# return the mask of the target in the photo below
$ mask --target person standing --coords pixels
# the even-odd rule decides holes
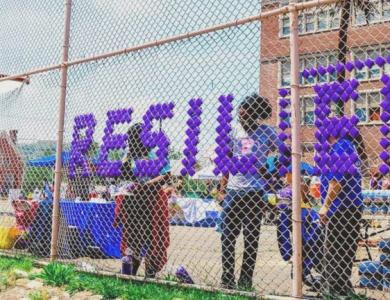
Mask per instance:
[[[143,259],[145,260],[145,276],[149,278],[154,278],[159,271],[163,268],[167,261],[167,249],[169,245],[169,227],[168,196],[169,192],[165,192],[164,187],[170,182],[170,167],[169,162],[163,167],[158,176],[153,177],[147,176],[139,177],[135,176],[136,172],[135,161],[140,159],[153,160],[157,157],[155,149],[145,147],[141,139],[142,124],[138,123],[131,126],[128,132],[128,153],[122,167],[122,174],[120,178],[132,183],[131,189],[128,195],[116,205],[116,216],[114,222],[114,227],[121,225],[123,231],[121,245],[121,250],[124,255],[128,252],[132,252],[132,266],[131,275],[136,275]]]
[[[325,243],[325,249],[323,276],[324,283],[323,285],[324,293],[339,296],[347,296],[354,293],[353,287],[350,280],[352,273],[352,268],[358,245],[358,240],[360,228],[359,224],[362,217],[362,209],[363,203],[361,181],[362,180],[360,170],[355,174],[334,172],[330,172],[321,175],[321,194],[322,206],[319,212],[321,222],[326,226]],[[353,142],[347,138],[336,139],[332,137],[329,141],[331,146],[330,149],[330,154],[334,153],[340,156],[346,154],[359,156]]]
[[[257,160],[256,165],[258,173],[253,175],[249,174],[224,175],[220,183],[218,198],[222,203],[221,223],[222,261],[222,287],[230,289],[235,288],[235,246],[238,235],[243,229],[244,241],[244,247],[243,262],[237,287],[245,289],[252,287],[252,279],[256,262],[259,241],[261,221],[266,205],[266,182],[265,177],[267,157],[271,151],[279,146],[277,134],[273,128],[265,123],[272,115],[272,107],[267,99],[256,94],[246,97],[239,106],[239,122],[244,130],[243,134],[232,139],[232,155],[239,157],[248,157],[254,154]]]

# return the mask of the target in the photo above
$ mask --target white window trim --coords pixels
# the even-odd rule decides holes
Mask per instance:
[[[304,124],[304,119],[302,116],[304,115],[305,111],[304,107],[305,105],[303,99],[306,98],[312,98],[314,107],[313,110],[314,112],[315,108],[314,97],[317,95],[313,94],[308,94],[306,95],[300,95],[300,102],[301,120],[301,126],[309,127],[313,127],[315,126],[313,122],[313,124]],[[279,100],[283,97],[278,97],[277,100],[277,115],[276,119],[277,125],[279,124],[281,120],[279,115],[281,111],[279,103]],[[284,98],[289,100],[291,99],[291,95],[290,96]]]
[[[369,109],[368,103],[367,99],[365,100],[366,116],[368,121],[363,122],[359,121],[358,126],[369,125],[382,125],[384,124],[383,121],[369,121],[368,111]],[[380,103],[382,100],[383,95],[380,93],[380,89],[364,89],[362,90],[358,90],[358,91],[359,94],[363,93],[367,94],[372,93],[378,93],[380,96]],[[356,102],[354,101],[352,101],[351,107],[350,111],[351,115],[355,115],[356,106]],[[380,107],[380,113],[382,113],[382,107]]]
[[[278,60],[278,85],[277,85],[279,89],[282,88],[289,88],[291,85],[291,68],[290,71],[290,85],[288,85],[284,86],[282,83],[282,66],[283,62],[290,62],[289,57],[288,57]]]
[[[374,45],[359,47],[355,47],[350,49],[350,54],[352,61],[353,61],[357,60],[356,55],[356,51],[363,50],[367,56],[367,51],[370,50],[379,50],[380,55],[382,55],[382,52],[383,48],[386,48],[386,44],[381,44],[379,45]],[[380,68],[379,67],[380,73],[378,78],[369,78],[359,79],[358,78],[359,82],[363,83],[379,81],[381,77],[384,73],[384,67],[386,66],[384,66]],[[356,70],[354,69],[351,73],[352,78],[356,78]],[[367,67],[363,67],[366,69],[367,75],[368,77],[368,71]],[[390,51],[390,44],[387,45]],[[388,64],[386,61],[385,65]]]
[[[355,27],[362,27],[367,26],[384,23],[389,22],[390,22],[390,17],[384,17],[383,14],[383,4],[381,0],[377,0],[379,1],[375,1],[379,6],[377,7],[380,16],[378,20],[374,21],[370,21],[370,23],[368,24],[366,23],[362,24],[358,24],[357,22],[357,18],[355,8],[352,15],[352,25]]]
[[[302,16],[303,23],[302,25],[304,28],[306,23],[305,20],[305,16],[308,14],[313,14],[314,30],[309,32],[305,32],[305,27],[303,32],[299,32],[297,33],[301,36],[309,35],[326,32],[338,30],[339,27],[331,28],[330,27],[330,11],[334,8],[332,7],[329,7],[321,9],[315,8],[309,10],[301,11],[298,16]],[[327,28],[321,29],[318,28],[318,13],[320,12],[325,12],[326,14],[326,19],[328,23],[328,24]],[[290,34],[290,33],[287,35],[283,35],[282,31],[283,27],[283,18],[288,17],[288,13],[284,15],[280,15],[279,18],[279,38],[283,39],[284,38],[289,38]],[[340,20],[341,16],[339,16]]]
[[[305,20],[305,15],[307,14],[314,13],[314,30],[310,32],[297,33],[301,36],[314,34],[333,31],[340,29],[338,28],[340,27],[330,28],[330,12],[334,7],[329,7],[321,9],[314,9],[306,11],[302,11],[299,15],[303,15],[303,20]],[[377,1],[379,5],[378,9],[380,16],[378,20],[372,21],[368,24],[364,23],[365,24],[357,24],[357,17],[355,11],[353,11],[352,18],[352,27],[361,27],[379,24],[390,22],[390,17],[383,17],[383,8],[382,1]],[[326,12],[327,16],[326,17],[328,24],[327,28],[323,29],[318,29],[318,13],[322,11]],[[282,19],[289,15],[280,15],[279,18],[279,38],[281,39],[288,38],[290,34],[284,36],[282,32],[283,27],[283,23]],[[303,26],[305,26],[305,22],[303,22]],[[341,16],[338,17],[341,19]],[[340,10],[338,10],[340,14]]]
[[[311,98],[313,101],[313,113],[315,110],[315,106],[316,106],[314,102],[314,97],[317,95],[315,94],[309,94],[305,95],[301,95],[300,98],[301,119],[301,126],[310,127],[308,128],[315,127],[315,124],[314,124],[316,116],[314,114],[314,119],[313,124],[305,124],[304,121],[304,116],[306,112],[305,102],[304,99],[307,98]]]
[[[328,51],[325,53],[319,53],[304,55],[300,57],[300,62],[301,64],[301,59],[312,58],[314,58],[317,63],[317,59],[318,59],[325,56],[328,66],[330,63],[330,56],[335,56],[338,54],[334,51]],[[278,88],[285,88],[290,86],[283,86],[282,81],[282,63],[285,61],[290,62],[289,57],[285,57],[283,58],[278,60]],[[314,80],[314,83],[310,83],[300,82],[300,86],[305,88],[309,87],[313,87],[315,84],[319,83],[317,76]],[[330,74],[328,73],[324,76],[328,76],[328,80],[322,83],[331,82],[333,81],[329,80]],[[300,72],[302,71],[301,69]]]

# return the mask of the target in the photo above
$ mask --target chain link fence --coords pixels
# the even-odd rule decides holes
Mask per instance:
[[[0,236],[1,252],[23,254],[75,264],[86,271],[119,273],[215,287],[253,291],[258,295],[280,295],[338,297],[355,293],[377,299],[389,298],[390,281],[389,160],[387,135],[390,131],[389,86],[390,40],[386,33],[390,23],[390,1],[300,1],[289,6],[287,1],[147,1],[130,4],[126,1],[67,1],[65,6],[46,0],[36,4],[16,4],[5,0],[0,22],[3,44],[0,51],[0,106],[0,189],[1,197]],[[63,42],[64,11],[70,13],[69,44]],[[294,27],[290,21],[296,16],[299,59],[291,55],[294,51]],[[15,22],[15,13],[23,13],[28,20],[35,20],[33,26]],[[67,63],[60,60],[62,46],[70,54]],[[298,64],[299,86],[293,85],[294,69]],[[291,103],[300,105],[300,115],[294,115]],[[292,142],[302,149],[296,153],[291,150]],[[54,180],[55,170],[61,174],[60,180]],[[294,88],[299,91],[299,99],[295,99]],[[56,169],[56,157],[62,158]],[[297,254],[302,251],[302,263]]]

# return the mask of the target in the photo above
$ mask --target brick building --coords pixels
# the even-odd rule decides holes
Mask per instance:
[[[272,100],[274,111],[272,121],[275,125],[278,120],[278,109],[277,105],[278,89],[284,87],[289,87],[290,81],[289,20],[288,15],[271,17],[263,21],[261,33],[261,62],[260,89],[262,94]],[[338,32],[340,20],[340,10],[332,6],[303,11],[299,14],[299,49],[301,70],[312,67],[337,63]],[[360,118],[359,129],[362,134],[371,162],[375,164],[379,162],[378,154],[380,150],[379,141],[381,134],[379,130],[381,122],[379,118],[380,108],[379,103],[382,96],[379,91],[382,86],[380,78],[383,73],[390,74],[390,65],[386,64],[382,69],[376,66],[369,70],[365,68],[360,71],[347,72],[347,78],[355,78],[359,80],[359,98],[353,105],[350,100],[345,108],[347,114],[355,114]],[[369,18],[368,25],[364,16],[359,10],[353,13],[348,33],[348,60],[374,58],[380,55],[385,56],[390,55],[390,0],[383,1],[373,1],[377,9]],[[327,82],[335,80],[335,76],[327,75],[301,80],[302,89],[301,94],[302,128],[304,147],[310,158],[314,139],[314,121],[313,84]],[[266,11],[287,4],[284,0],[262,0],[262,10]]]
[[[0,192],[4,195],[8,195],[9,189],[21,188],[22,183],[23,173],[24,166],[22,158],[16,147],[17,131],[13,130],[8,133],[4,131],[0,132]]]

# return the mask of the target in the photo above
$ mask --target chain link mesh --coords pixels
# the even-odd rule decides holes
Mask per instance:
[[[289,16],[280,14],[253,22],[117,56],[69,66],[68,71],[60,196],[60,227],[58,241],[58,260],[75,264],[88,271],[105,271],[219,287],[254,291],[260,295],[290,295],[292,278],[292,222],[302,222],[303,281],[305,296],[341,296],[354,292],[378,299],[389,298],[390,251],[388,161],[390,107],[388,103],[390,46],[387,34],[390,6],[388,1],[346,1],[334,5],[320,6],[299,12],[299,44],[302,165],[301,170],[302,220],[292,220],[291,122],[290,101],[291,70],[289,37],[291,30]],[[0,84],[0,135],[1,251],[31,255],[45,259],[50,256],[53,193],[60,73],[56,70]],[[71,17],[70,61],[128,47],[254,15],[284,6],[287,1],[225,1],[189,1],[173,2],[149,1],[129,4],[125,1],[73,1]],[[63,6],[42,0],[40,4],[8,5],[4,12],[4,46],[0,48],[0,74],[12,74],[59,62],[63,24]],[[39,19],[33,27],[11,21],[13,11],[30,12]]]

